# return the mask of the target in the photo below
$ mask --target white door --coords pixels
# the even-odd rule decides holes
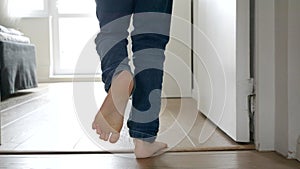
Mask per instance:
[[[163,97],[191,97],[192,91],[191,61],[191,31],[191,23],[190,25],[191,17],[191,0],[173,0],[173,14],[170,33],[170,41],[167,47],[166,52],[165,70],[163,86]]]
[[[249,0],[194,0],[194,19],[195,23],[194,36],[194,55],[195,77],[195,90],[198,94],[198,109],[210,119],[217,126],[233,139],[238,142],[249,142],[250,138],[247,97],[250,92],[249,73],[249,31],[250,27],[249,22],[250,18],[249,10],[250,12]],[[205,140],[214,130],[206,123],[200,135],[200,140]]]

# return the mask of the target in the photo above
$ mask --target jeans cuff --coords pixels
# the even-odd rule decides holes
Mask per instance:
[[[129,129],[129,133],[130,137],[135,138],[148,142],[153,143],[156,139],[159,127],[159,119],[157,119],[153,121],[148,123],[138,123],[131,120],[129,120],[127,121],[127,125]]]
[[[129,133],[130,137],[137,139],[139,139],[143,141],[150,142],[148,143],[153,143],[156,139],[157,136],[153,136],[146,133],[141,133],[143,132],[133,130],[129,130]]]

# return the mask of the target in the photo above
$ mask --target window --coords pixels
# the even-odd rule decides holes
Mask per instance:
[[[53,75],[73,75],[79,56],[84,55],[88,55],[90,60],[94,62],[99,62],[99,58],[96,51],[94,42],[95,36],[99,31],[99,25],[96,16],[96,4],[94,0],[7,0],[8,4],[8,15],[15,17],[35,17],[52,16],[53,53],[51,69]],[[95,68],[87,67],[75,73],[81,74],[94,75],[95,73]]]
[[[95,1],[93,0],[57,0],[57,5],[58,13],[61,14],[89,14],[93,15],[95,11]]]
[[[57,0],[55,6],[56,10],[53,10],[53,33],[54,37],[53,39],[54,43],[53,74],[56,75],[73,75],[79,56],[84,55],[88,55],[89,58],[93,55],[92,59],[95,59],[95,61],[99,61],[96,51],[95,47],[91,47],[94,43],[94,39],[99,30],[98,21],[96,17],[96,8],[94,0]],[[82,74],[86,75],[91,74],[95,74],[95,68],[89,68],[88,66],[85,68],[80,70],[80,72],[75,72],[78,74]]]
[[[47,0],[8,0],[8,13],[10,16],[17,17],[33,17],[46,16],[48,15],[48,11]]]

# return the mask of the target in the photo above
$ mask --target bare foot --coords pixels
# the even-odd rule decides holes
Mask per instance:
[[[125,109],[131,92],[133,88],[132,75],[126,71],[121,72],[113,79],[112,84],[108,93],[94,120],[92,127],[100,136],[99,138],[105,141],[109,141],[112,143],[116,143],[120,137],[120,133],[121,129],[122,129]]]
[[[146,158],[162,154],[164,149],[168,148],[167,147],[167,144],[160,142],[156,142],[156,141],[152,143],[146,142],[139,139],[134,139],[135,148],[134,151],[136,158]]]

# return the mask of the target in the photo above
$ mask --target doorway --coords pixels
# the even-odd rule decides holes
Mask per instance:
[[[194,74],[196,77],[194,80],[189,71],[180,71],[181,66],[179,66],[175,62],[171,60],[167,61],[167,66],[172,67],[182,73],[178,73],[176,78],[181,79],[182,84],[179,87],[184,89],[184,95],[178,95],[178,91],[172,80],[172,76],[169,80],[165,80],[164,86],[168,86],[168,88],[165,88],[165,98],[172,98],[164,105],[171,111],[175,112],[178,110],[178,106],[182,103],[190,107],[183,112],[192,112],[197,115],[199,110],[205,115],[200,114],[199,116],[202,116],[202,121],[206,128],[207,126],[211,135],[207,135],[210,137],[217,131],[221,135],[227,136],[228,134],[231,138],[230,144],[235,145],[232,147],[241,146],[237,142],[249,142],[250,138],[249,136],[250,131],[249,120],[249,116],[244,116],[246,114],[248,115],[248,106],[247,97],[249,93],[249,85],[248,81],[249,77],[249,65],[247,59],[243,60],[239,60],[238,58],[229,58],[228,62],[224,61],[220,62],[213,60],[208,60],[208,65],[212,63],[218,63],[218,66],[212,66],[218,68],[212,69],[215,76],[213,80],[206,80],[208,70],[201,66],[203,62],[196,58],[199,56],[208,58],[209,54],[210,54],[209,47],[203,50],[196,51],[203,48],[202,44],[199,38],[195,38],[193,42],[189,35],[192,35],[191,27],[182,24],[179,19],[178,22],[173,23],[173,28],[174,33],[181,35],[187,38],[187,46],[194,44],[194,52],[198,52],[198,55],[193,55],[193,60],[191,57],[192,52],[183,44],[179,41],[175,39],[170,43],[169,47],[170,53],[179,53],[179,56],[181,56],[184,63],[190,67],[194,67]],[[246,53],[244,56],[248,56],[247,52],[250,45],[248,44],[247,39],[250,35],[248,31],[247,24],[249,27],[249,14],[245,13],[241,15],[234,13],[232,9],[240,9],[236,11],[242,12],[246,12],[250,10],[249,5],[246,4],[250,1],[238,1],[228,0],[228,3],[223,2],[215,0],[199,1],[193,1],[194,6],[191,5],[192,1],[186,4],[186,0],[175,0],[175,14],[181,18],[189,20],[193,19],[195,22],[195,24],[200,24],[206,26],[202,28],[202,31],[208,31],[210,26],[215,26],[210,24],[208,18],[212,17],[213,20],[215,16],[208,12],[208,9],[212,8],[212,11],[219,11],[219,14],[223,14],[230,17],[228,25],[232,27],[225,27],[229,29],[224,32],[218,32],[219,30],[217,28],[216,32],[209,32],[205,35],[219,35],[217,36],[210,36],[216,40],[218,45],[222,43],[226,42],[226,45],[230,44],[229,48],[227,48],[231,50],[225,50],[226,56],[233,54],[232,56],[242,56],[239,52]],[[224,64],[229,67],[225,67],[229,73],[229,80],[234,80],[229,82],[233,84],[226,87],[230,87],[228,93],[231,93],[230,98],[227,103],[231,106],[228,110],[232,110],[233,113],[228,116],[225,114],[221,117],[226,117],[228,120],[220,123],[219,120],[220,116],[215,116],[204,113],[207,113],[211,104],[210,101],[215,98],[220,94],[224,99],[225,95],[224,91],[224,86],[219,87],[218,85],[222,85],[226,79],[222,77],[218,78],[221,69]],[[179,131],[183,131],[183,134],[187,134],[186,129],[192,129],[185,126],[190,122],[183,116],[177,116],[176,114],[170,117],[174,120],[178,119],[177,117],[181,117],[183,118],[178,118],[182,121],[181,125],[173,125],[173,127],[178,127]],[[247,68],[246,72],[243,76],[243,80],[247,81],[239,81],[234,77],[238,74],[231,74],[232,70],[236,73],[238,68]],[[190,143],[194,143],[199,141],[199,135],[202,130],[193,130],[194,137],[187,137],[186,142]],[[216,90],[220,90],[220,92],[213,92],[219,94],[217,95],[211,95],[210,86],[210,82],[213,82],[214,87]],[[43,119],[40,115],[46,112],[47,106],[38,110],[32,111],[35,113],[41,111],[41,113],[36,115],[39,116]],[[69,103],[63,106],[63,99],[62,102],[57,103],[59,108],[62,107],[62,110],[67,108]],[[220,108],[222,113],[222,100],[217,100],[217,107]],[[233,128],[227,128],[228,124],[225,123],[233,119],[235,122],[229,125]],[[234,63],[238,60],[242,62],[244,66],[239,66]],[[221,25],[226,23],[222,19],[215,22]],[[246,38],[237,36],[237,39],[234,38],[236,34],[238,35],[242,34],[248,36]],[[60,118],[65,114],[55,114],[54,118]],[[225,38],[232,40],[231,42],[221,41],[225,39],[219,39],[220,37]],[[238,135],[240,133],[244,133],[245,139],[240,138]],[[192,89],[192,80],[198,84],[196,86],[194,83],[194,89]],[[203,8],[204,13],[200,14],[199,7]],[[194,30],[194,36],[200,36],[197,31]],[[54,92],[56,94],[50,94],[50,97],[58,95],[60,93]],[[241,28],[240,25],[243,28],[237,32],[233,32],[238,28]],[[245,129],[246,132],[239,131],[237,130],[241,128]],[[68,91],[69,90],[60,89],[61,93]],[[40,134],[44,134],[45,138],[47,135],[47,131],[45,134],[42,130]],[[243,42],[241,47],[237,45],[240,45],[236,42]],[[241,19],[234,23],[234,18]],[[197,92],[197,87],[201,88],[203,89]],[[45,96],[47,100],[43,99],[41,100],[47,102],[48,96]],[[72,125],[70,125],[68,129],[73,130]],[[192,16],[191,11],[194,11],[195,16]],[[243,19],[246,19],[241,23],[237,22]],[[72,93],[70,95],[66,95],[67,99],[66,100],[70,99],[69,97]],[[197,16],[202,16],[205,17],[201,19]],[[12,133],[13,129],[12,129],[7,133]],[[238,101],[242,100],[243,102],[239,104]],[[61,111],[52,111],[55,112],[65,112],[60,110]],[[238,108],[241,108],[241,112],[238,111]],[[24,136],[26,133],[19,133]],[[239,49],[242,51],[237,51],[234,49]],[[207,53],[199,54],[203,51]],[[65,84],[62,84],[62,88],[64,88]],[[243,85],[241,89],[239,85],[239,84]],[[181,97],[179,101],[177,100],[179,96]],[[242,117],[242,122],[238,119]],[[213,111],[218,112],[217,108]],[[239,92],[240,88],[242,91],[240,94]],[[193,95],[195,100],[191,99]],[[170,116],[168,113],[164,116]],[[192,147],[196,144],[190,144]],[[248,33],[243,34],[245,32],[238,32],[243,31]],[[220,80],[220,84],[219,82],[214,80]],[[242,107],[238,107],[238,105],[242,105]],[[170,125],[179,123],[171,123]],[[239,100],[238,97],[243,98]],[[204,4],[200,5],[200,2]],[[79,136],[75,134],[75,137]],[[198,125],[201,123],[199,121]],[[243,127],[238,126],[242,125]],[[230,34],[226,33],[230,32]],[[192,64],[192,60],[194,61]],[[241,82],[238,84],[237,82]],[[182,34],[180,33],[185,32]],[[211,53],[215,54],[214,52]]]

